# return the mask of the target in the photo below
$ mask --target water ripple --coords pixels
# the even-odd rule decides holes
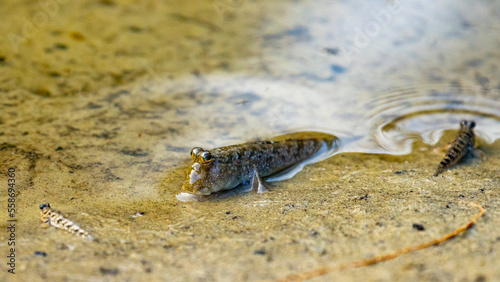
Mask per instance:
[[[485,95],[483,92],[479,93],[477,88],[467,88],[455,86],[445,87],[438,85],[420,85],[416,87],[409,87],[391,90],[366,104],[363,108],[366,114],[365,119],[367,120],[366,129],[371,137],[363,139],[363,143],[358,146],[358,151],[377,153],[406,154],[411,153],[411,145],[416,141],[422,141],[429,144],[437,143],[445,130],[456,130],[460,121],[464,119],[476,121],[477,125],[476,132],[481,142],[492,143],[500,138],[500,93],[491,89],[487,90],[489,95]]]

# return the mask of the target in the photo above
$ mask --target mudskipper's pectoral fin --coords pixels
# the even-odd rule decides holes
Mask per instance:
[[[243,184],[237,189],[241,192],[249,192],[253,190],[254,190],[258,193],[266,193],[270,191],[266,188],[262,179],[256,168],[255,167],[250,177],[249,182],[247,179],[246,183]]]
[[[470,148],[469,151],[472,157],[482,159],[480,160],[485,161],[487,160],[487,156],[482,150],[475,148]]]
[[[256,193],[265,193],[270,191],[266,188],[260,175],[256,169],[254,169],[252,181],[251,186],[254,187],[252,188],[258,192]]]

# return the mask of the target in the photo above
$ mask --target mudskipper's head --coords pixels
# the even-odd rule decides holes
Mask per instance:
[[[193,160],[193,164],[188,168],[185,181],[182,188],[182,191],[188,193],[196,195],[208,195],[212,193],[210,188],[212,184],[210,173],[211,169],[214,164],[214,159],[210,152],[198,147],[196,147],[191,150],[191,157]]]
[[[460,130],[465,131],[470,131],[476,126],[475,121],[471,121],[463,120],[460,123]]]

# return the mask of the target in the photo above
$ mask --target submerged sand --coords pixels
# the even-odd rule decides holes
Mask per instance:
[[[16,275],[7,273],[8,232],[0,232],[2,281],[139,281],[254,281],[271,280],[320,267],[364,259],[435,239],[468,222],[479,211],[469,201],[486,207],[486,213],[472,229],[445,243],[372,266],[333,272],[314,281],[405,280],[500,281],[500,213],[500,142],[479,142],[489,160],[469,160],[437,177],[431,176],[457,130],[447,130],[436,145],[415,141],[409,155],[343,153],[306,167],[290,180],[269,183],[270,194],[251,193],[205,202],[184,203],[177,200],[192,146],[213,147],[272,137],[293,130],[316,130],[328,125],[328,131],[346,132],[362,115],[349,96],[363,105],[390,86],[423,85],[458,85],[479,98],[498,99],[500,54],[497,47],[500,7],[494,3],[462,5],[450,1],[444,4],[401,2],[405,9],[391,15],[391,21],[352,57],[338,55],[342,40],[355,38],[356,29],[343,33],[349,25],[362,27],[374,18],[371,12],[390,11],[394,4],[384,1],[365,8],[362,4],[227,1],[178,3],[150,2],[143,4],[102,1],[76,4],[55,2],[50,11],[35,2],[23,5],[4,4],[1,13],[4,38],[0,43],[1,102],[0,107],[0,181],[2,187],[0,227],[7,227],[7,169],[16,169]],[[47,202],[93,235],[98,240],[89,241],[53,228],[41,228],[39,205]],[[347,100],[317,101],[293,92],[297,85],[323,95],[345,95]],[[48,21],[36,25],[35,12],[45,12]],[[35,23],[29,34],[22,28],[29,22]],[[479,131],[489,131],[478,122]],[[267,81],[275,83],[266,91]],[[261,77],[255,80],[240,77]]]

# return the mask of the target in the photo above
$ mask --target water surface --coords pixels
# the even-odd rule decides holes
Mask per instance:
[[[458,203],[462,199],[474,200],[488,206],[491,216],[467,236],[467,245],[461,237],[437,248],[382,265],[334,275],[335,279],[424,280],[499,280],[496,231],[498,224],[498,162],[499,110],[500,6],[493,1],[381,1],[365,2],[309,1],[186,1],[136,3],[124,1],[50,2],[58,4],[50,11],[38,2],[4,3],[1,10],[0,71],[2,77],[0,111],[0,164],[19,170],[19,268],[23,280],[90,280],[129,279],[228,280],[264,280],[344,260],[355,260],[402,247],[441,234],[466,221],[471,211]],[[291,179],[270,183],[271,192],[263,195],[248,194],[210,202],[182,203],[174,198],[180,190],[192,146],[210,148],[264,139],[299,131],[316,131],[339,136],[340,147],[334,156],[305,167]],[[451,141],[461,119],[475,119],[480,145],[490,157],[487,163],[467,162],[439,178],[429,177],[444,153],[438,149]],[[38,228],[40,204],[49,202],[101,241],[92,245],[58,231]],[[427,231],[413,231],[412,223],[423,223]],[[40,12],[47,15],[45,23],[33,20]],[[34,256],[35,251],[46,251],[47,257]]]

